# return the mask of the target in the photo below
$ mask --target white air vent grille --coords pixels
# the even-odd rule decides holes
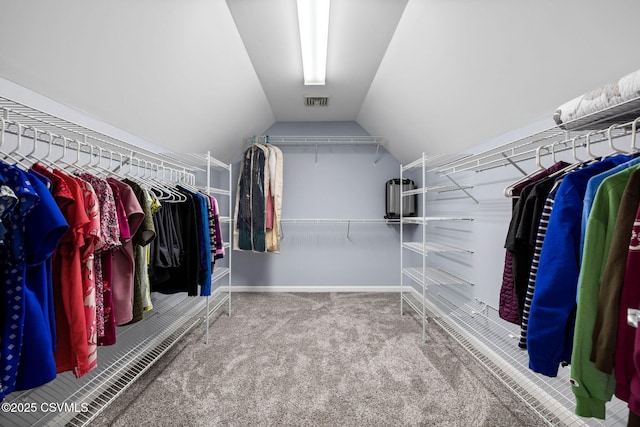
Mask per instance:
[[[308,107],[324,107],[328,106],[329,98],[328,96],[311,96],[305,95],[304,98],[305,106]]]

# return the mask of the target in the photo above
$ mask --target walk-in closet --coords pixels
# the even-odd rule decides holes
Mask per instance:
[[[631,0],[600,2],[470,2],[431,0],[368,0],[20,1],[0,1],[0,426],[124,426],[140,424],[202,426],[640,426],[640,279],[637,273],[640,221],[640,61],[634,53],[640,31],[637,20],[640,4]]]

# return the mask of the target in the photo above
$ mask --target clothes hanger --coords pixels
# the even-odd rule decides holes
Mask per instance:
[[[541,162],[541,150],[545,149],[549,152],[549,148],[545,146],[540,146],[536,148],[536,161],[537,169],[530,173],[524,176],[515,182],[507,186],[503,191],[504,196],[508,198],[515,198],[518,197],[513,195],[513,191],[516,186],[538,174],[546,169]]]
[[[14,166],[20,166],[24,170],[28,170],[30,166],[23,163],[22,159],[17,157],[17,156],[22,145],[23,131],[26,127],[19,123],[14,123],[18,126],[17,135],[17,141],[15,147],[9,151],[3,150],[0,154],[2,154],[4,160],[10,160]],[[3,118],[2,123],[2,140],[0,143],[0,150],[4,145],[4,136],[7,131],[7,123]],[[34,142],[35,145],[35,139]]]
[[[144,160],[138,159],[138,170],[139,178],[147,185],[149,190],[154,192],[154,196],[155,194],[158,199],[158,194],[162,195],[163,199],[169,199],[171,196],[171,194],[167,188],[156,181],[152,179],[153,167],[154,163]],[[144,163],[143,173],[140,176],[140,163]],[[147,177],[147,171],[150,174]]]
[[[154,181],[146,177],[147,171],[151,162],[135,158],[137,167],[135,177],[133,174],[133,169],[130,168],[130,174],[132,180],[137,182],[142,186],[149,188],[151,190],[155,190],[153,194],[160,195],[163,197],[157,197],[163,200],[179,201],[186,198],[182,194],[174,193],[172,189],[168,188],[157,181]],[[141,174],[141,166],[142,162],[145,165]],[[132,163],[134,158],[130,158],[130,166]]]
[[[627,152],[623,150],[616,148],[613,143],[612,134],[612,130],[620,126],[617,124],[612,124],[607,130],[607,134],[608,144],[610,148],[611,152],[606,156],[602,158],[607,158],[617,154],[631,154],[631,152]],[[626,131],[625,129],[625,133],[626,135]]]
[[[555,146],[561,144],[566,145],[571,142],[574,159],[574,163],[569,164],[563,168],[549,175],[550,178],[556,178],[581,167],[586,163],[577,157],[576,152],[576,140],[581,136],[577,136],[569,140],[558,141],[551,144],[552,156],[555,151]]]
[[[187,201],[187,197],[181,192],[167,182],[166,175],[166,171],[169,170],[169,182],[173,183],[177,181],[177,179],[173,179],[173,173],[176,172],[176,177],[178,171],[172,168],[166,167],[163,163],[158,166],[158,174],[161,167],[162,169],[162,175],[159,179],[164,185],[163,189],[167,192],[169,197],[164,199],[165,201],[173,203],[183,202]]]
[[[104,151],[106,151],[101,147],[92,145],[90,153],[90,159],[88,163],[85,167],[85,172],[89,173],[100,174],[104,174],[105,170],[101,166]],[[94,164],[93,158],[94,154],[98,161]]]
[[[581,137],[581,135],[579,135],[571,139],[572,151],[573,156],[575,161],[578,162],[583,163],[586,161],[584,160],[579,158],[577,155],[576,143],[577,139]]]
[[[632,122],[631,131],[631,152],[635,154],[638,150],[638,149],[635,145],[636,138],[637,124],[640,119],[640,117],[638,117]]]
[[[176,184],[176,186],[180,186],[190,191],[197,192],[197,189],[192,189],[184,185],[184,183],[180,182],[180,170],[172,168],[167,168],[170,172],[170,181]],[[179,198],[174,202],[184,202],[188,200],[187,196],[175,188],[171,188],[177,196]],[[175,172],[175,178],[172,176]]]
[[[77,150],[79,150],[79,141],[63,136],[59,136],[63,141],[62,151],[61,156],[53,160],[48,159],[49,163],[51,167],[62,171],[71,165],[68,160],[65,159],[67,153],[67,149],[69,146],[69,144],[74,142],[78,145]],[[51,145],[50,147],[49,153],[51,153]]]
[[[35,162],[32,157],[36,150],[37,146],[38,138],[38,134],[39,130],[35,128],[31,127],[25,126],[24,130],[29,129],[33,130],[33,142],[32,149],[28,153],[24,154],[17,150],[11,154],[15,157],[15,156],[19,156],[23,161],[28,163],[21,163],[22,166],[28,165],[27,169],[29,169]]]
[[[590,140],[592,135],[593,135],[599,132],[597,131],[591,131],[586,134],[585,139],[585,143],[587,154],[592,158],[588,161],[597,160],[600,158],[591,152],[591,142]]]
[[[57,168],[55,162],[59,159],[51,160],[52,151],[53,145],[54,147],[56,139],[62,139],[62,148],[63,152],[62,157],[64,157],[66,150],[66,138],[62,136],[53,134],[47,130],[47,132],[50,136],[49,144],[47,152],[43,157],[39,159],[37,163],[52,169]]]
[[[158,199],[164,201],[169,201],[172,199],[172,195],[164,185],[161,192],[153,187],[152,190]],[[155,164],[156,168],[154,172],[153,169],[150,173],[150,178],[155,181],[160,182],[159,177],[160,165]]]
[[[75,161],[70,164],[69,168],[75,168],[72,173],[75,175],[78,175],[85,171],[87,166],[91,165],[94,148],[93,145],[86,142],[86,135],[84,142],[77,141],[78,145],[76,152],[76,157]],[[80,162],[80,159],[83,145],[89,148],[88,156],[88,160],[86,164]]]
[[[73,174],[77,174],[80,169],[80,157],[82,150],[82,146],[87,146],[91,145],[74,139],[75,140],[71,140],[76,143],[76,149],[75,147],[76,153],[75,160],[71,162],[66,161],[64,158],[59,161],[63,164],[62,169],[66,172]]]

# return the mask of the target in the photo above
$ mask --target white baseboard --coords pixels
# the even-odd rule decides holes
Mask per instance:
[[[306,292],[400,292],[400,286],[231,286],[231,292]],[[220,291],[227,292],[227,286],[223,286]]]

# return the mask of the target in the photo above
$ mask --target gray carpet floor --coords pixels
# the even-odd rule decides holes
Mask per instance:
[[[429,323],[427,343],[422,342],[419,318],[413,314],[399,315],[399,295],[379,293],[242,293],[233,295],[232,317],[221,313],[210,325],[210,342],[205,346],[202,326],[185,337],[145,374],[92,422],[92,426],[121,426],[144,425],[173,426],[509,426],[543,426],[544,422],[434,322]]]

